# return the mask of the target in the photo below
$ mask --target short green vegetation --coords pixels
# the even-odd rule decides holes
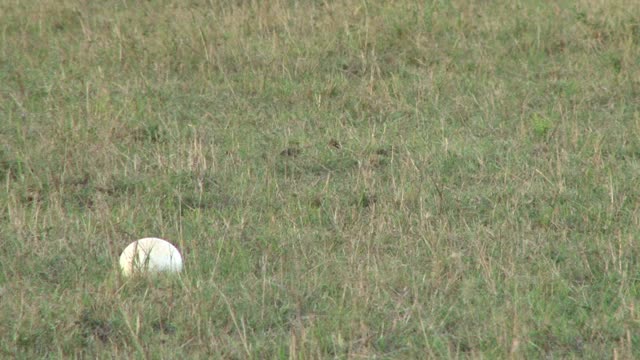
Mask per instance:
[[[334,1],[4,0],[0,6],[0,358],[295,359],[336,358],[410,359],[415,358],[640,358],[640,2],[627,0],[533,1],[382,1],[352,0]],[[181,277],[121,277],[117,258],[129,242],[149,235],[171,240],[182,252],[186,268]]]

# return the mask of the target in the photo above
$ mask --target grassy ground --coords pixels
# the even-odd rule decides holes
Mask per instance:
[[[640,3],[632,1],[377,1],[26,1],[8,0],[0,3],[0,181],[0,356],[30,359],[39,357],[122,358],[478,358],[636,358],[640,356],[640,204],[636,187],[640,179]],[[166,237],[182,250],[187,268],[181,277],[122,279],[117,268],[118,253],[132,240],[148,236]]]

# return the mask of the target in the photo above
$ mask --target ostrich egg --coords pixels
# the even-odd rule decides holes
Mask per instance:
[[[122,272],[126,277],[138,273],[151,272],[149,273],[164,272],[168,272],[177,273],[181,271],[183,266],[182,256],[176,247],[167,241],[157,238],[150,237],[134,241],[125,248],[120,257],[119,262]]]

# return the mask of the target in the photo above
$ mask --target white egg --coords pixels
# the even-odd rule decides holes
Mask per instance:
[[[128,245],[121,254],[119,261],[122,272],[126,277],[136,273],[143,272],[181,272],[183,265],[182,256],[176,247],[167,241],[157,238],[143,238]]]

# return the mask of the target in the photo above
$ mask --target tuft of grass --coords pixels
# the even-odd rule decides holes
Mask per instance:
[[[234,2],[230,1],[68,2],[46,1],[0,2],[0,203],[0,356],[8,358],[78,357],[203,358],[583,358],[638,358],[638,208],[635,199],[639,167],[640,6],[628,1],[492,2],[450,1]],[[166,238],[182,251],[186,269],[179,277],[121,277],[117,265],[119,254],[130,241],[149,236]]]

